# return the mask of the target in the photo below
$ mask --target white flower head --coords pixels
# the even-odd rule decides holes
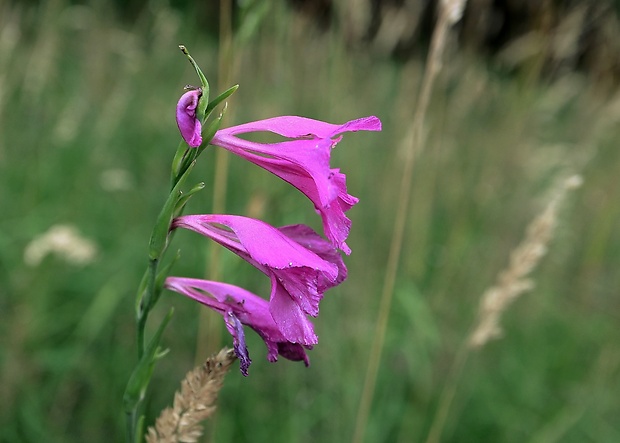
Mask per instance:
[[[97,246],[93,241],[82,236],[76,227],[72,225],[59,224],[51,226],[48,231],[32,240],[27,246],[24,251],[24,262],[31,267],[38,266],[45,257],[49,254],[53,254],[63,259],[70,264],[81,266],[91,263],[95,258],[97,254]]]

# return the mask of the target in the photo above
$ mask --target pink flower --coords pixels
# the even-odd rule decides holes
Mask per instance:
[[[176,218],[172,224],[172,228],[181,227],[195,231],[216,241],[241,257],[270,277],[272,286],[269,305],[269,310],[279,330],[288,341],[310,347],[318,342],[312,323],[308,320],[307,315],[318,316],[319,304],[326,290],[339,284],[346,278],[346,267],[337,251],[309,227],[301,225],[288,226],[277,229],[261,221],[241,216],[225,215],[189,215]]]
[[[268,349],[267,358],[270,362],[276,362],[279,355],[294,361],[304,361],[305,365],[309,366],[309,360],[305,350],[312,347],[289,342],[282,334],[272,318],[267,301],[252,293],[236,286],[223,283],[196,279],[176,277],[167,277],[165,287],[191,298],[220,313],[224,318],[227,329],[233,337],[233,345],[240,362],[240,370],[246,377],[251,363],[245,340],[243,325],[247,325],[257,332],[264,341]]]
[[[346,176],[337,169],[330,169],[330,157],[332,148],[340,141],[342,132],[381,131],[381,121],[373,116],[350,121],[342,125],[336,125],[297,116],[281,116],[219,130],[210,142],[246,159],[271,172],[297,188],[309,198],[322,218],[325,234],[334,245],[349,255],[350,249],[345,242],[349,234],[351,222],[344,214],[359,200],[346,192]],[[239,138],[235,135],[259,131],[267,131],[292,139],[271,144],[254,142]]]
[[[194,148],[200,146],[202,139],[201,133],[202,127],[201,123],[196,116],[196,111],[202,92],[200,89],[192,89],[182,95],[178,102],[176,110],[176,116],[177,124],[183,138],[190,147]]]

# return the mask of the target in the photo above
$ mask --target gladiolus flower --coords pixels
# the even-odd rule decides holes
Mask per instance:
[[[288,341],[279,330],[269,311],[268,302],[260,297],[246,290],[233,285],[213,281],[176,277],[167,277],[165,287],[195,300],[221,314],[224,318],[227,329],[233,337],[234,350],[240,361],[240,370],[246,377],[251,363],[245,340],[243,325],[249,326],[261,336],[267,347],[267,359],[271,362],[277,361],[279,355],[294,361],[304,361],[305,365],[309,366],[309,360],[305,350],[312,346],[304,346]]]
[[[351,252],[345,241],[349,234],[351,222],[344,214],[357,203],[358,199],[347,193],[346,176],[337,169],[330,168],[330,157],[332,148],[338,143],[345,132],[368,131],[381,131],[381,121],[373,116],[350,121],[342,125],[336,125],[297,116],[282,116],[240,125],[220,130],[216,133],[210,143],[224,148],[235,154],[252,162],[286,181],[298,189],[309,198],[322,218],[325,234],[332,244],[347,254]],[[270,132],[292,139],[275,143],[258,143],[239,138],[237,135],[257,131]]]
[[[269,305],[269,309],[274,320],[284,337],[290,342],[310,346],[318,342],[313,326],[305,315],[318,316],[319,304],[326,290],[339,284],[346,278],[346,267],[337,251],[309,227],[301,225],[288,226],[277,229],[261,221],[241,216],[225,215],[188,215],[176,218],[172,224],[172,228],[181,227],[192,230],[216,241],[241,257],[270,277],[272,286]]]
[[[202,92],[200,89],[192,89],[182,95],[178,102],[176,110],[176,116],[177,124],[183,138],[188,145],[193,148],[200,146],[202,142],[202,135],[201,137],[202,126],[200,121],[196,116],[196,111]]]

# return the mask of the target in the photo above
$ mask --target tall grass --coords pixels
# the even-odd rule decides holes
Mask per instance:
[[[363,441],[383,350],[397,273],[398,273],[406,223],[409,210],[412,180],[415,161],[424,149],[428,133],[426,118],[434,83],[443,63],[444,50],[446,46],[447,36],[451,26],[461,19],[464,7],[464,0],[444,1],[440,3],[438,18],[433,33],[419,95],[415,107],[410,127],[405,136],[402,148],[403,166],[401,182],[398,191],[397,207],[384,279],[374,336],[370,350],[369,359],[352,441],[358,443]]]
[[[525,83],[519,75],[508,78],[456,50],[446,61],[429,103],[427,145],[414,170],[401,258],[374,396],[366,423],[366,441],[406,442],[426,439],[454,357],[477,314],[479,297],[501,271],[529,221],[540,212],[556,179],[569,170],[581,173],[585,184],[565,201],[548,255],[532,276],[537,286],[503,314],[503,339],[489,343],[463,369],[442,431],[443,441],[620,441],[618,296],[620,255],[618,181],[620,165],[615,128],[620,116],[620,97],[599,98],[585,77],[572,73],[551,84]],[[135,23],[121,23],[100,5],[72,6],[58,0],[37,8],[3,4],[0,19],[0,440],[8,442],[122,441],[124,426],[120,405],[125,382],[134,364],[133,296],[143,268],[149,232],[168,184],[168,166],[178,139],[172,110],[184,86],[195,78],[176,45],[186,43],[215,85],[219,84],[217,43],[195,25],[197,18],[162,5],[143,12]],[[309,368],[285,360],[272,365],[263,359],[260,339],[249,337],[254,362],[248,379],[231,370],[220,394],[213,441],[306,442],[351,440],[392,236],[402,161],[399,145],[410,124],[412,101],[421,82],[422,62],[402,66],[366,53],[349,52],[337,30],[324,32],[275,1],[266,19],[235,47],[238,90],[228,125],[288,113],[337,122],[375,113],[385,122],[382,134],[348,137],[334,150],[334,163],[347,173],[351,192],[362,200],[349,214],[354,222],[350,240],[349,281],[325,297],[316,325],[320,338]],[[316,223],[309,203],[263,171],[230,158],[226,211],[259,215],[271,224]],[[156,318],[174,304],[176,313],[162,341],[172,350],[156,369],[148,412],[151,425],[193,365],[200,306],[167,292]],[[53,255],[34,268],[24,264],[23,253],[30,241],[56,224],[72,224],[99,246],[96,262],[78,268]],[[179,275],[202,275],[210,253],[191,246],[194,238],[181,232],[176,239],[183,255],[175,271]],[[264,280],[225,253],[218,258],[223,280],[264,292]],[[214,152],[208,152],[194,179],[211,183],[215,172]],[[208,211],[213,205],[212,192],[201,192],[188,212]],[[112,170],[124,171],[114,191],[100,181]]]

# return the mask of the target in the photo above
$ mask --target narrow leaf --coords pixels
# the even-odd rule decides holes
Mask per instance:
[[[191,164],[184,172],[169,195],[156,221],[151,237],[149,247],[149,259],[156,260],[160,259],[166,249],[170,225],[181,194],[180,190],[191,169]]]
[[[188,51],[184,45],[179,45],[179,47],[186,56],[192,65],[195,69],[200,79],[202,87],[202,96],[197,109],[197,115],[200,120],[204,122],[204,118],[206,111],[210,91],[209,84],[204,74],[198,65]]]
[[[134,370],[130,378],[123,397],[123,401],[125,412],[130,413],[135,410],[144,397],[148,385],[152,375],[155,363],[163,354],[158,352],[160,340],[164,330],[173,315],[174,309],[170,310],[162,322],[149,343],[143,356]]]
[[[206,116],[208,117],[215,107],[217,106],[229,97],[238,89],[239,85],[237,84],[230,88],[225,91],[208,104],[207,108],[206,109]]]

